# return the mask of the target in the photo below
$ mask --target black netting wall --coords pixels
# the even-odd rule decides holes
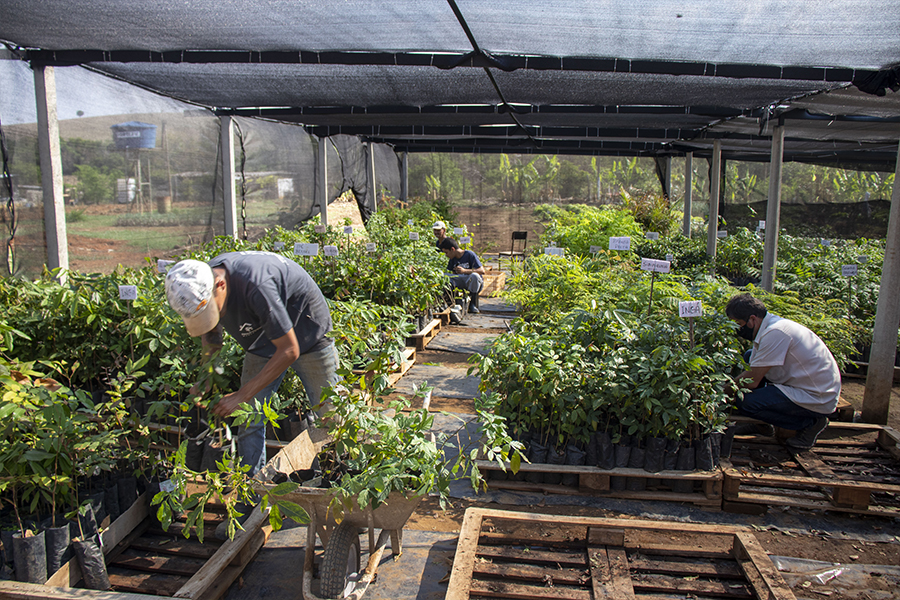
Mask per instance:
[[[369,144],[361,142],[358,138],[346,135],[336,135],[327,138],[336,155],[336,161],[332,161],[332,155],[329,153],[329,187],[332,192],[339,192],[329,196],[329,202],[347,190],[351,190],[356,200],[364,221],[368,219],[386,195],[397,199],[400,194],[400,165],[398,156],[391,147],[381,144]],[[370,147],[374,157],[374,169],[375,190],[370,186],[367,173],[370,167]],[[342,178],[340,191],[333,183],[338,176]],[[340,165],[340,175],[334,162]]]

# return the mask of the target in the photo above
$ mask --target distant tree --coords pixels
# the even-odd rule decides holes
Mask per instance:
[[[75,188],[77,196],[83,203],[92,204],[108,203],[114,201],[116,192],[116,181],[122,174],[118,172],[105,172],[105,170],[96,168],[90,165],[75,165],[75,172],[78,182]]]

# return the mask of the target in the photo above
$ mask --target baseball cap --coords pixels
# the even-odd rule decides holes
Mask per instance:
[[[215,279],[212,269],[207,263],[186,258],[170,268],[166,276],[165,285],[166,296],[170,305],[183,319],[188,333],[193,337],[201,336],[215,328],[219,320],[218,306],[213,298]]]
[[[434,223],[433,228],[434,229],[446,229],[446,224],[442,221],[438,221]]]

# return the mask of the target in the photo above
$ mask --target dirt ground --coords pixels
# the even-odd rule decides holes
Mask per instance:
[[[803,536],[791,531],[759,530],[753,532],[768,554],[829,562],[889,565],[900,565],[900,543],[879,543],[834,539],[813,532]],[[633,519],[634,517],[595,507],[548,505],[540,504],[529,506],[505,505],[493,503],[454,499],[443,510],[435,498],[426,498],[407,524],[407,528],[417,530],[458,532],[467,508],[474,506],[505,510],[535,513]],[[467,355],[427,349],[417,353],[417,363],[465,369],[470,366]],[[431,409],[457,413],[474,414],[474,405],[471,400],[432,397]],[[842,395],[860,410],[865,386],[863,379],[845,378]],[[873,530],[900,534],[900,525],[894,520],[885,518],[859,517],[870,523]],[[900,385],[894,385],[890,426],[900,429]],[[821,586],[821,592],[835,600],[840,597],[829,593],[827,586]],[[649,541],[662,544],[666,539]],[[535,532],[530,530],[529,535],[534,536]]]

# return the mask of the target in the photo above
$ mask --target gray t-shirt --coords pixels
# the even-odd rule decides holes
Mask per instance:
[[[307,272],[298,264],[278,254],[255,251],[223,253],[209,261],[210,267],[222,267],[228,272],[228,296],[220,321],[224,328],[248,352],[269,358],[275,353],[275,346],[270,340],[284,336],[293,328],[298,341],[300,354],[326,347],[332,341],[325,336],[332,328],[330,312],[321,291]]]

